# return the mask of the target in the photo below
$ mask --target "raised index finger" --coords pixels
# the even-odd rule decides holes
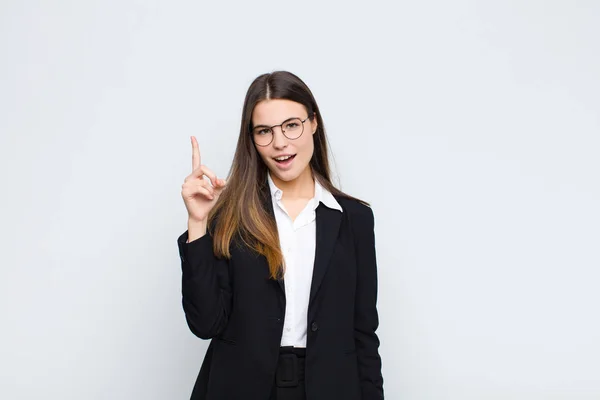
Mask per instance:
[[[191,137],[192,141],[192,172],[198,168],[201,164],[201,160],[199,148],[198,143],[194,135]]]

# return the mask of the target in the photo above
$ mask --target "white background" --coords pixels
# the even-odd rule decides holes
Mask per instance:
[[[342,190],[371,202],[375,213],[379,276],[380,335],[386,398],[409,400],[600,399],[600,4],[596,1],[489,1],[319,2],[83,1],[1,1],[0,6],[0,399],[188,399],[207,345],[188,330],[181,306],[180,267],[176,239],[187,227],[180,186],[191,168],[190,134],[198,136],[204,161],[221,176],[227,175],[239,131],[242,103],[247,87],[257,75],[282,68],[296,73],[310,86],[321,108]]]

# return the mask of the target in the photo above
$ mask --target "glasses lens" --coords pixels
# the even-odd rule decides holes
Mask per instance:
[[[253,136],[255,143],[262,146],[267,145],[272,141],[272,131],[270,128],[262,127],[257,127],[253,129]]]
[[[299,118],[295,118],[285,122],[283,126],[283,130],[287,138],[291,139],[295,139],[301,136],[303,132],[303,126],[302,122]]]

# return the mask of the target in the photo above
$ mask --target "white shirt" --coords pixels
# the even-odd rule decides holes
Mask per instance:
[[[316,209],[320,202],[331,209],[343,210],[332,194],[315,180],[315,195],[307,204],[293,222],[281,201],[282,197],[282,190],[277,187],[268,172],[268,180],[279,237],[285,263],[284,280],[285,284],[286,306],[281,346],[306,347],[307,319],[308,305],[314,265],[316,238]]]

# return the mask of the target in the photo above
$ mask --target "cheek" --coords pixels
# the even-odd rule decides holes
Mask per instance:
[[[267,156],[265,152],[266,152],[266,150],[257,146],[255,146],[255,148],[257,151],[260,157],[263,161],[266,161]]]
[[[308,139],[304,146],[304,151],[309,159],[311,158],[314,151],[314,143],[311,136],[310,138],[309,136],[309,141]]]

